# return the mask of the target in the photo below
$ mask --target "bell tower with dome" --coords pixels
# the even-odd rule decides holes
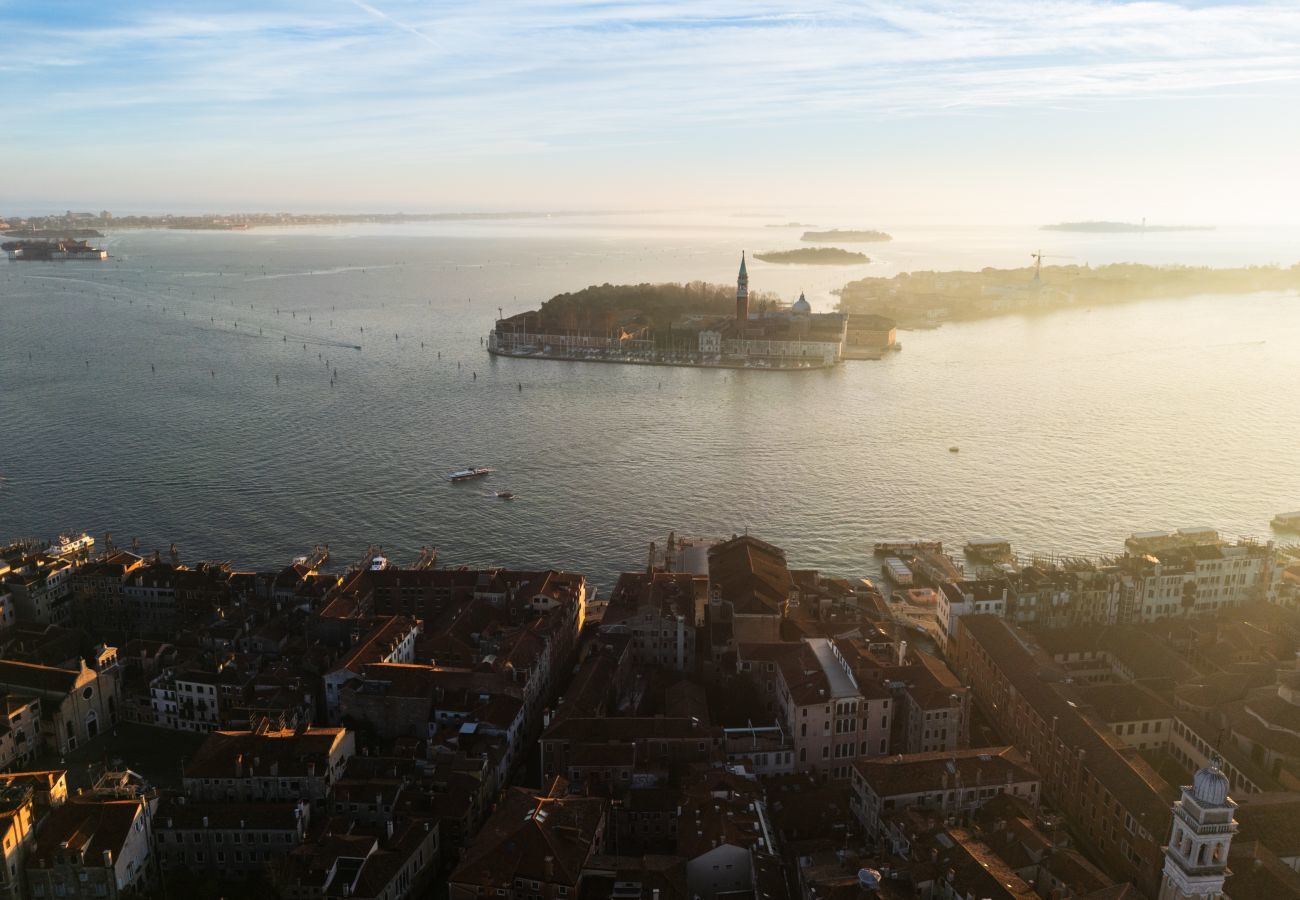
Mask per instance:
[[[744,251],[742,257],[738,276],[736,302],[736,326],[739,332],[743,334],[744,327],[748,319],[748,278]]]
[[[1215,756],[1208,766],[1195,772],[1192,785],[1182,787],[1182,797],[1173,804],[1173,823],[1168,845],[1165,849],[1165,862],[1158,900],[1221,900],[1228,871],[1227,860],[1230,842],[1237,829],[1234,813],[1237,804],[1228,797],[1229,783],[1221,768],[1220,758]]]

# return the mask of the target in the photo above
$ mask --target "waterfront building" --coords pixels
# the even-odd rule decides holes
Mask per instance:
[[[631,636],[631,652],[635,664],[660,666],[682,672],[694,672],[697,667],[696,648],[697,618],[708,596],[708,578],[687,573],[651,572],[647,573],[622,573],[611,593],[602,618],[601,630],[605,633],[625,633]]]
[[[178,625],[176,590],[179,568],[170,564],[155,560],[129,572],[122,587],[123,609],[127,629],[136,634],[163,635],[174,634]]]
[[[709,595],[708,617],[711,623],[724,621],[730,623],[730,637],[736,642],[767,642],[780,640],[780,625],[796,592],[795,585],[782,550],[747,534],[712,546],[708,551]]]
[[[68,625],[72,618],[71,583],[78,566],[75,562],[61,557],[33,554],[11,564],[3,582],[6,593],[11,595],[16,620],[45,624]]]
[[[1005,580],[965,580],[941,583],[938,595],[937,614],[944,646],[948,645],[956,638],[960,618],[967,615],[992,615],[1001,618],[1006,616],[1011,592]]]
[[[124,608],[124,584],[129,574],[144,565],[144,558],[122,550],[110,550],[104,556],[83,565],[72,577],[73,610],[75,621],[92,631],[110,630],[116,633],[125,633],[129,625]]]
[[[1254,601],[1275,601],[1282,582],[1282,567],[1277,564],[1277,554],[1271,542],[1263,545],[1247,541],[1232,545],[1216,541],[1209,543],[1184,543],[1142,555],[1129,555],[1120,560],[1120,576],[1124,589],[1119,615],[1119,622],[1151,622],[1161,618],[1207,616]]]

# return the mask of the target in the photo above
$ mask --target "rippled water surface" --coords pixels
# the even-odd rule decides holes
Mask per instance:
[[[1268,536],[1271,515],[1300,507],[1300,301],[1293,295],[1200,298],[1002,318],[902,334],[904,352],[819,373],[733,372],[493,359],[479,345],[495,316],[589,283],[733,278],[739,250],[795,247],[798,234],[728,217],[685,223],[661,216],[220,233],[144,232],[109,235],[109,263],[0,264],[0,539],[82,528],[151,550],[176,542],[184,559],[223,558],[241,565],[281,564],[319,540],[349,561],[373,541],[404,562],[423,544],[437,545],[444,563],[568,566],[586,571],[606,586],[616,571],[641,565],[646,542],[681,533],[726,535],[746,528],[787,548],[792,564],[847,574],[867,573],[873,540],[925,534],[953,542],[988,533],[1007,536],[1022,549],[1082,553],[1113,550],[1134,530],[1208,524],[1234,535]],[[830,290],[855,276],[912,269],[1023,265],[1037,246],[1087,262],[1290,263],[1300,257],[1300,232],[1267,229],[1141,236],[1082,236],[1005,228],[900,230],[893,244],[865,249],[876,261],[850,270],[750,264],[751,287],[793,297],[803,288],[817,308],[830,309]],[[500,470],[484,483],[449,484],[444,474],[467,463]],[[513,504],[491,499],[490,488],[515,491]]]

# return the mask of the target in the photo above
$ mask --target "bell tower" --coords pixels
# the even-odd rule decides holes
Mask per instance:
[[[1229,782],[1221,769],[1221,759],[1216,755],[1207,767],[1195,772],[1192,786],[1183,786],[1181,799],[1173,804],[1173,822],[1165,857],[1159,900],[1221,900],[1228,871],[1227,860],[1230,842],[1237,828],[1234,811],[1237,804],[1228,797]]]
[[[737,328],[742,334],[748,319],[748,279],[744,251],[742,251],[742,258],[738,276],[736,302],[736,320]]]

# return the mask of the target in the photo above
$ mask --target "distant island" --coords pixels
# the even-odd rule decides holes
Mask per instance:
[[[863,253],[836,248],[819,248],[802,248],[784,251],[775,251],[754,254],[755,258],[762,261],[779,264],[846,265],[864,264],[870,262],[869,257]]]
[[[884,232],[876,230],[849,230],[833,229],[824,231],[808,231],[801,236],[801,240],[808,242],[833,243],[863,243],[886,242],[892,240],[892,236]]]
[[[61,238],[94,238],[103,237],[102,233],[93,228],[84,228],[80,227],[45,229],[29,227],[21,227],[4,230],[2,235],[10,237],[54,239]]]
[[[1190,225],[1182,226],[1148,225],[1144,223],[1132,223],[1105,221],[1087,221],[1083,222],[1068,222],[1041,226],[1040,230],[1070,232],[1097,233],[1185,232],[1190,231],[1215,231],[1215,226],[1200,226]]]
[[[1056,266],[1009,269],[986,268],[980,271],[916,272],[854,280],[839,290],[840,310],[854,316],[874,313],[895,319],[901,327],[933,327],[950,320],[970,320],[1015,313],[1134,302],[1152,299],[1173,299],[1205,294],[1229,295],[1300,289],[1300,265],[1223,268],[1176,266],[1163,267],[1124,263],[1101,266]]]

